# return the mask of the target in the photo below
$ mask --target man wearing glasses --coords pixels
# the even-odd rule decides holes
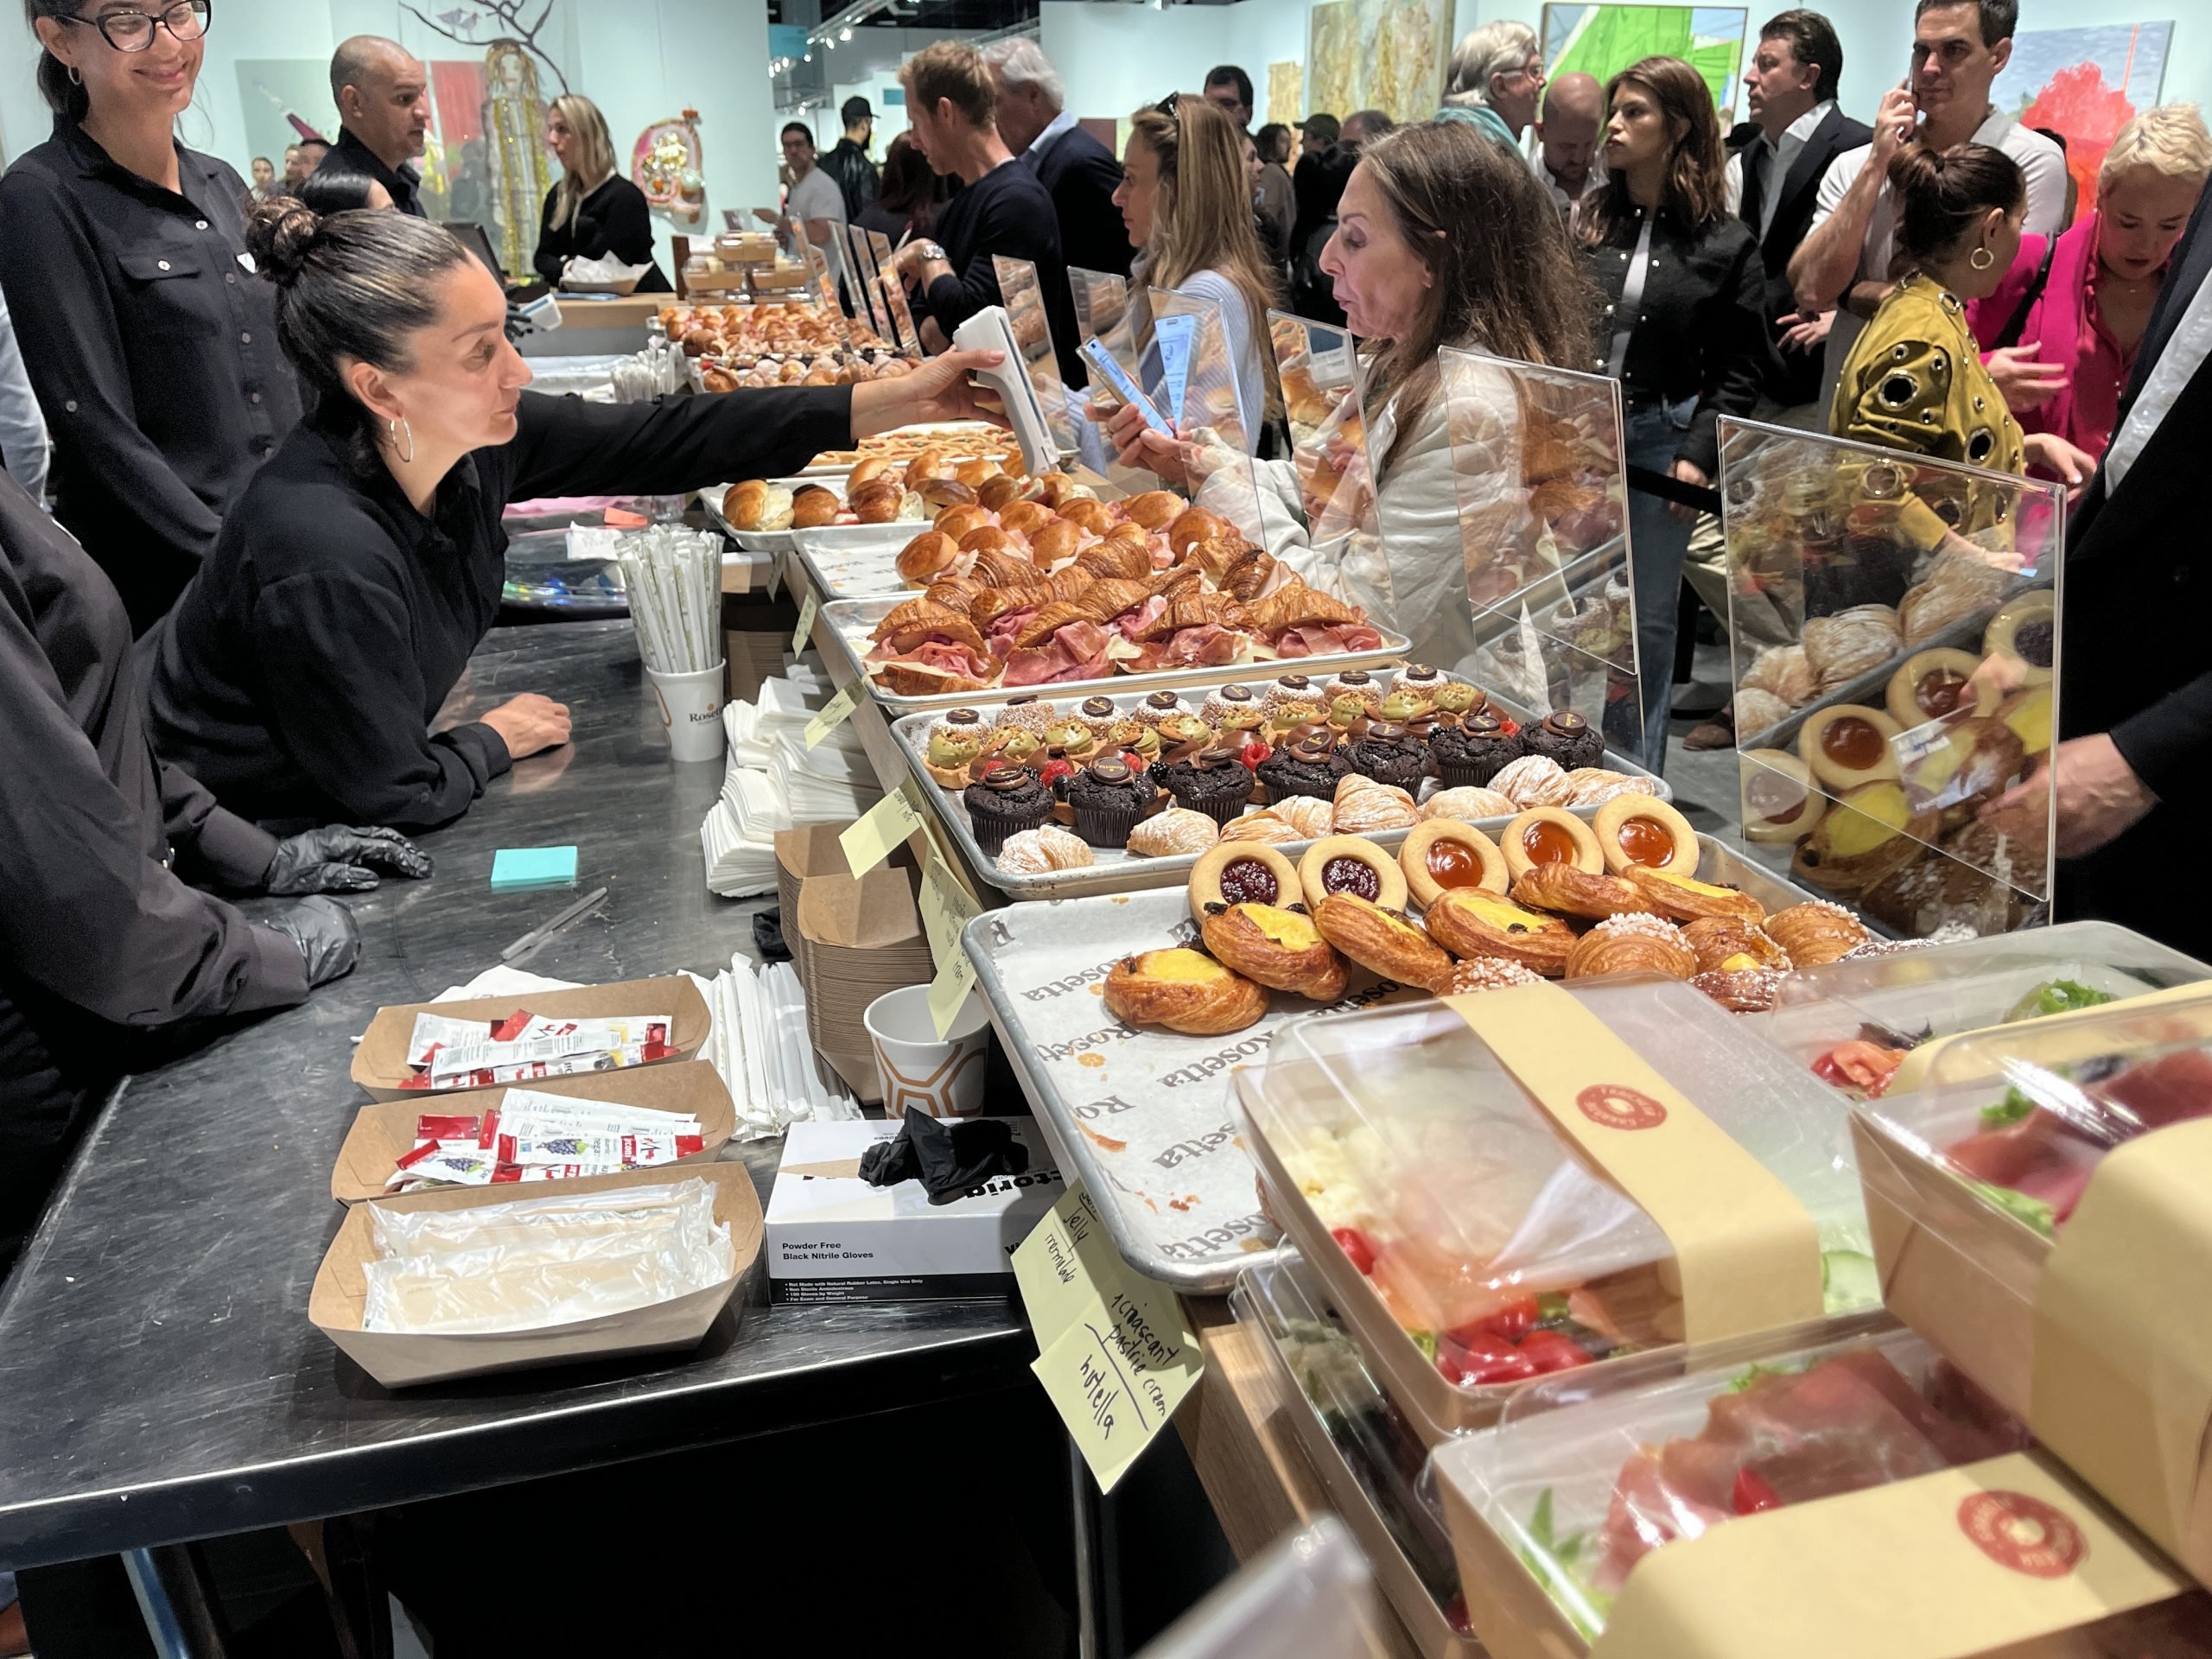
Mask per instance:
[[[212,21],[209,0],[30,0],[41,91],[56,114],[51,138],[20,156],[0,181],[0,279],[29,375],[53,437],[51,482],[58,517],[114,581],[140,633],[164,613],[210,549],[224,514],[300,416],[299,392],[276,339],[273,288],[254,279],[245,255],[246,185],[230,165],[178,143],[173,124],[191,101]]]

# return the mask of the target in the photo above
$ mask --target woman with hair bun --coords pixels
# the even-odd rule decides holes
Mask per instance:
[[[2084,486],[2095,468],[2095,460],[2053,433],[2024,437],[1985,365],[1968,324],[1967,307],[1999,287],[2018,252],[2026,205],[2025,183],[2019,165],[1998,149],[1969,143],[1941,151],[1908,144],[1891,162],[1889,175],[1897,208],[1897,245],[1911,265],[1854,341],[1838,382],[1830,412],[1830,431],[1839,436],[2020,475],[2031,458],[2074,489]]]
[[[248,487],[199,574],[157,632],[143,643],[155,745],[240,815],[260,820],[377,823],[424,829],[456,818],[512,760],[567,741],[569,711],[543,695],[521,695],[476,721],[433,734],[429,725],[497,615],[504,579],[503,511],[511,499],[551,494],[667,494],[725,479],[792,472],[817,453],[900,424],[983,415],[966,377],[998,362],[998,353],[948,353],[908,376],[854,386],[741,391],[717,397],[615,407],[526,392],[531,372],[507,340],[501,284],[444,228],[398,213],[346,213],[324,220],[293,200],[259,208],[247,227],[256,270],[275,287],[281,343],[317,397],[317,407]]]

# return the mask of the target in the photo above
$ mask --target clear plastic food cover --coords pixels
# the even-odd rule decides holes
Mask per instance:
[[[848,224],[837,227],[849,284],[848,300],[857,310],[851,324],[856,344],[889,346],[895,333],[882,293],[882,274],[868,240],[868,233],[860,227]],[[872,340],[859,337],[863,321]]]
[[[1775,1008],[1748,1017],[1768,1039],[1834,1085],[1861,1095],[1878,1096],[1917,1086],[1916,1070],[1901,1071],[1909,1056],[1943,1038],[2032,1020],[2212,980],[2212,967],[2122,927],[2102,922],[2069,922],[2020,934],[1993,936],[1800,969],[1783,979]]]
[[[1401,1374],[1431,1367],[1449,1382],[1476,1389],[1681,1338],[1682,1317],[1670,1245],[1656,1222],[1592,1166],[1459,1014],[1431,1001],[1300,1020],[1278,1034],[1263,1071],[1237,1093],[1257,1141],[1275,1217],[1309,1255],[1335,1241],[1410,1347],[1376,1357]],[[1826,1088],[1688,984],[1642,976],[1567,987],[1576,1000],[1789,1189],[1818,1228],[1830,1309],[1863,1306],[1878,1298],[1846,1122]],[[1554,1333],[1531,1344],[1535,1328]],[[1281,1192],[1270,1164],[1292,1187]]]
[[[1252,1560],[1141,1650],[1138,1659],[1377,1659],[1386,1649],[1370,1569],[1356,1542],[1337,1518],[1324,1515]]]
[[[365,1263],[361,1328],[371,1332],[456,1335],[540,1329],[620,1314],[715,1287],[735,1274],[735,1249],[729,1229],[715,1221],[713,1188],[696,1179],[662,1185],[533,1198],[464,1209],[398,1211],[376,1207],[372,1222],[378,1256]]]
[[[921,354],[920,341],[903,283],[891,270],[893,251],[887,238],[881,232],[864,232],[869,250],[879,274],[878,295],[891,321],[892,339],[902,350],[917,356]]]
[[[1076,450],[1074,419],[1052,334],[1039,275],[1033,263],[1001,256],[993,256],[1001,294],[1030,383],[1038,396],[1054,447],[1065,455]]]
[[[1126,276],[1071,266],[1068,270],[1068,279],[1077,321],[1079,343],[1097,337],[1118,362],[1133,371],[1137,354],[1134,342],[1134,323],[1129,313],[1129,290]]]
[[[1618,383],[1610,379],[1448,348],[1440,353],[1444,449],[1425,442],[1418,421],[1402,460],[1389,454],[1399,440],[1395,412],[1373,384],[1366,391],[1367,431],[1382,479],[1377,509],[1400,614],[1438,618],[1437,659],[1537,712],[1573,712],[1603,731],[1609,748],[1632,757],[1643,752],[1633,587]]]
[[[1744,833],[1770,862],[1899,937],[2001,933],[2049,918],[2051,809],[2047,791],[1998,814],[1992,806],[2048,755],[2056,728],[2065,506],[2061,486],[1723,416],[1719,434]]]
[[[1947,1368],[1927,1344],[1878,1314],[1696,1353],[1686,1349],[1540,1380],[1509,1399],[1497,1422],[1438,1449],[1428,1467],[1433,1492],[1450,1520],[1476,1632],[1503,1652],[1580,1652],[1604,1631],[1622,1583],[1646,1556],[1753,1513],[1857,1491],[2025,1448],[2027,1431]]]

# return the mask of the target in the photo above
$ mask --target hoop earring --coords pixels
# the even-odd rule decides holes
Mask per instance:
[[[1986,270],[1994,264],[1993,255],[1986,246],[1978,246],[1969,256],[1968,261],[1970,267],[1977,270]]]
[[[74,66],[69,66],[67,70],[67,78],[72,85],[81,86],[83,83],[80,71]]]
[[[396,453],[398,448],[400,431],[404,428],[406,439],[406,451],[397,457],[403,464],[411,463],[414,458],[414,445],[410,423],[403,418],[386,422],[388,439]]]

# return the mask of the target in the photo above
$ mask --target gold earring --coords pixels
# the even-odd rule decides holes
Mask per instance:
[[[1969,266],[1977,270],[1986,270],[1994,264],[1993,255],[1986,246],[1978,246],[1969,256]]]

